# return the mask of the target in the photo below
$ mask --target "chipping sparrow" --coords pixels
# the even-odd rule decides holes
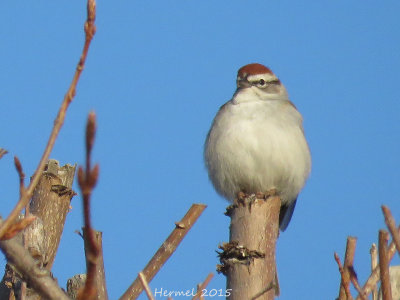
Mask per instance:
[[[237,77],[237,89],[232,99],[222,106],[214,119],[206,139],[204,153],[205,163],[208,170],[209,177],[218,193],[232,202],[240,192],[247,194],[266,193],[274,188],[281,197],[280,230],[285,230],[291,219],[299,192],[303,187],[311,169],[311,161],[310,152],[304,136],[302,124],[302,117],[293,104],[289,101],[286,89],[277,77],[266,67],[260,64],[253,63],[239,69]]]

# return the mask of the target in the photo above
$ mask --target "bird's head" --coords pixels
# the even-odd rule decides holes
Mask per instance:
[[[246,102],[256,100],[287,100],[288,98],[287,92],[284,86],[275,74],[268,68],[263,65],[256,63],[252,63],[242,67],[238,70],[237,79],[237,90],[234,97],[244,98],[239,102]]]

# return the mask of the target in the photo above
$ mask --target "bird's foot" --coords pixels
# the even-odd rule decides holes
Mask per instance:
[[[269,198],[270,197],[272,197],[278,195],[277,189],[275,188],[273,188],[264,193],[262,192],[258,192],[256,193],[256,197],[257,199],[261,199],[265,200]]]
[[[237,199],[240,201],[241,199],[241,201],[245,200],[248,196],[249,195],[241,191],[239,191],[237,195]]]

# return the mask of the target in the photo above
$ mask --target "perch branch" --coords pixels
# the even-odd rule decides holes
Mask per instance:
[[[76,87],[84,67],[91,41],[96,31],[94,23],[95,17],[95,0],[88,0],[87,9],[87,19],[84,26],[85,36],[85,41],[82,53],[75,72],[73,79],[60,107],[45,149],[43,153],[40,161],[36,169],[29,185],[10,214],[0,227],[0,238],[3,237],[18,216],[21,210],[26,207],[30,199],[44,169],[54,145],[57,137],[64,122],[67,110],[76,93]]]
[[[206,207],[206,205],[202,204],[193,204],[181,221],[176,223],[176,227],[166,240],[164,242],[146,266],[142,272],[145,276],[149,282],[150,282],[161,268],[176,249],[187,233],[189,231]],[[136,299],[139,296],[143,289],[139,278],[137,277],[131,285],[121,297],[120,300]]]

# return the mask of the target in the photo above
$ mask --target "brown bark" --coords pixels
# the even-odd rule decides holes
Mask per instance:
[[[274,296],[279,294],[279,289],[277,280],[275,256],[276,241],[279,233],[279,214],[281,203],[279,196],[271,196],[265,200],[256,199],[254,195],[245,198],[236,202],[227,209],[227,214],[231,217],[230,232],[230,243],[225,245],[221,248],[224,250],[220,255],[221,263],[220,270],[227,275],[227,291],[231,295],[226,299],[235,300],[250,299],[267,300],[274,299]]]
[[[54,160],[50,160],[40,178],[39,182],[34,191],[30,204],[30,213],[36,217],[35,221],[25,229],[23,236],[16,237],[20,242],[25,244],[25,247],[36,261],[38,267],[44,270],[50,271],[53,264],[63,230],[66,217],[70,207],[70,202],[74,194],[71,189],[75,172],[75,166],[68,165],[60,167],[58,162]],[[15,294],[20,294],[21,277],[14,269],[13,265],[7,266],[5,274],[0,285],[0,299],[7,299],[12,289]],[[33,291],[28,288],[26,299],[40,299],[40,296]]]
[[[343,300],[347,299],[351,297],[350,290],[350,276],[351,278],[350,269],[354,267],[353,266],[355,251],[357,238],[355,237],[351,237],[349,236],[347,240],[345,259],[343,268],[343,272],[340,285],[339,300]]]
[[[96,287],[97,294],[96,295],[96,299],[101,300],[107,300],[108,296],[106,286],[104,263],[104,262],[102,246],[102,232],[96,231],[94,231],[95,240],[96,246],[99,251],[98,250],[98,255],[96,259],[96,267],[95,274],[94,283]],[[83,233],[85,244],[85,255],[88,255],[87,250],[87,243],[88,241],[86,237],[86,233],[84,229],[83,228]]]
[[[387,245],[389,237],[389,233],[388,232],[384,230],[380,230],[379,233],[379,267],[380,271],[381,283],[382,299],[385,300],[392,300],[391,287],[389,273],[389,261],[387,252]]]
[[[43,265],[47,270],[51,270],[59,244],[67,214],[70,208],[70,203],[74,193],[71,189],[75,172],[75,166],[67,165],[60,167],[58,161],[50,160],[34,191],[32,199],[30,203],[30,213],[41,219],[45,231],[44,240],[44,251],[43,255],[45,259]]]

